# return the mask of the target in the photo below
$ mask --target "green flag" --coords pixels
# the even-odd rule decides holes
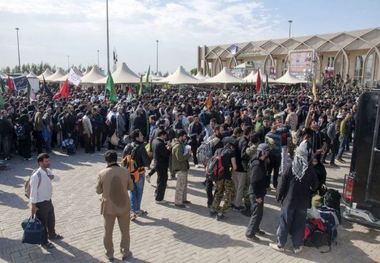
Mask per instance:
[[[117,96],[116,93],[112,76],[109,71],[108,74],[106,84],[106,89],[109,93],[109,97],[110,101],[115,102],[119,101]]]
[[[143,75],[141,75],[140,78],[140,84],[138,92],[138,96],[141,96],[143,93]]]
[[[150,65],[147,72],[147,74],[145,82],[147,84],[149,84],[150,68]]]
[[[4,106],[5,102],[2,94],[0,94],[0,109],[4,109]]]
[[[268,74],[266,74],[266,79],[263,90],[264,90],[263,93],[264,96],[268,95],[269,89],[268,78]]]
[[[3,79],[1,78],[0,77],[0,82],[1,92],[3,93],[7,92],[5,90],[5,83]]]

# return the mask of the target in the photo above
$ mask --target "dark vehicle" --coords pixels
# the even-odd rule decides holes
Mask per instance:
[[[359,99],[355,133],[350,171],[345,177],[343,192],[343,200],[345,204],[345,210],[342,216],[347,220],[363,224],[372,227],[380,228],[380,135],[380,90],[371,90],[363,93]]]

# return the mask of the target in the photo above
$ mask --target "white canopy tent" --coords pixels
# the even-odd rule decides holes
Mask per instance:
[[[173,85],[196,84],[200,83],[199,82],[199,80],[195,78],[188,73],[183,67],[184,66],[179,66],[175,72],[167,77],[159,81],[159,83],[167,83]]]
[[[5,73],[1,72],[0,73],[0,78],[4,79],[8,77]]]
[[[116,69],[117,70],[112,73],[112,79],[113,77],[114,84],[135,84],[140,82],[140,77],[135,73],[123,62],[121,66]],[[93,83],[97,84],[105,84],[107,80],[107,77],[98,80]]]
[[[261,81],[264,82],[266,81],[266,77],[264,73],[263,75],[262,73],[259,69],[255,74],[253,71],[244,78],[243,79],[244,82],[251,83],[256,83],[257,79],[258,72],[260,71],[260,73]],[[276,81],[273,79],[268,77],[268,83],[273,83]]]
[[[55,78],[55,82],[62,82],[66,81],[69,77],[69,73],[67,73],[67,74],[63,76],[56,79]],[[75,67],[72,67],[72,68],[77,75],[81,77],[83,76],[83,73]]]
[[[307,81],[301,80],[298,79],[290,75],[289,71],[287,71],[283,76],[279,78],[274,81],[273,82],[273,83],[284,84],[294,84],[303,83],[307,83]]]
[[[208,84],[226,84],[241,83],[243,82],[241,79],[234,76],[232,74],[225,66],[220,73],[219,73],[215,76],[210,78],[203,81],[203,83]]]
[[[37,77],[40,81],[43,81],[43,78],[45,78],[45,80],[53,74],[48,68],[47,68],[42,74]]]
[[[81,79],[81,84],[93,84],[97,81],[103,78],[105,78],[105,74],[97,67],[99,66],[94,65],[88,73],[84,75]]]
[[[59,81],[56,79],[59,79],[66,76],[66,75],[63,69],[62,68],[58,68],[56,72],[48,77],[44,79],[48,82],[55,82]]]
[[[204,76],[199,70],[196,75],[194,77],[200,81],[203,81],[209,78],[208,76]]]
[[[159,81],[163,78],[161,77],[156,75],[151,72],[150,71],[149,78],[149,82],[154,83],[159,83]],[[147,77],[147,73],[146,72],[143,76],[143,82],[146,82]]]
[[[32,72],[31,72],[25,76],[28,78],[37,78],[37,76]]]

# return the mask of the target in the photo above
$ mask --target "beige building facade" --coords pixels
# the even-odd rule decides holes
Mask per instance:
[[[197,68],[204,74],[215,75],[221,71],[223,67],[232,68],[246,64],[253,70],[261,69],[266,74],[270,74],[272,77],[277,78],[283,75],[289,67],[289,55],[293,52],[312,51],[314,55],[313,63],[313,67],[316,78],[320,79],[326,70],[335,74],[339,73],[345,80],[348,75],[351,79],[355,79],[361,83],[373,83],[380,80],[380,27],[374,28],[345,32],[343,32],[288,38],[258,41],[211,46],[202,46],[198,47]]]

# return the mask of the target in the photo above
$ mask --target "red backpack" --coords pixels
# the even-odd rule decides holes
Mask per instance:
[[[207,178],[212,180],[213,181],[217,181],[224,178],[224,169],[222,161],[222,158],[226,151],[223,150],[225,149],[217,149],[213,157],[208,161],[206,168],[206,176]]]

